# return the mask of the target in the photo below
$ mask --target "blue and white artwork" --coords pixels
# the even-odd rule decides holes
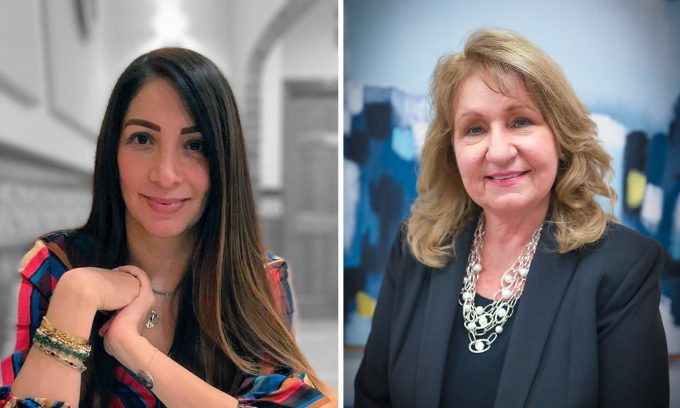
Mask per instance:
[[[371,318],[380,287],[387,257],[399,225],[409,212],[410,205],[416,196],[416,181],[418,169],[418,153],[423,140],[429,118],[424,96],[413,96],[392,87],[365,86],[357,82],[348,81],[345,85],[344,178],[344,229],[345,344],[359,346],[364,344],[370,330]]]
[[[673,109],[674,115],[668,126],[668,131],[650,134],[645,129],[636,129],[626,133],[622,166],[616,169],[622,176],[618,191],[622,205],[620,216],[623,223],[658,241],[665,248],[666,262],[662,282],[662,292],[661,309],[670,352],[674,354],[680,354],[680,94]]]

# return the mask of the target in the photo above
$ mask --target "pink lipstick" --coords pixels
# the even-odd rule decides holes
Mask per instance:
[[[493,185],[504,187],[511,186],[518,183],[529,171],[507,171],[495,173],[486,177]]]
[[[165,214],[171,214],[181,209],[188,199],[174,198],[166,198],[154,197],[142,195],[146,201],[149,206],[153,211]]]

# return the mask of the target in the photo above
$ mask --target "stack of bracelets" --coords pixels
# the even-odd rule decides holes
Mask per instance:
[[[84,363],[89,356],[91,351],[91,346],[87,340],[73,336],[58,330],[53,326],[46,317],[43,317],[41,325],[36,331],[34,337],[34,344],[42,351],[48,355],[56,359],[63,364],[82,373],[86,370]]]

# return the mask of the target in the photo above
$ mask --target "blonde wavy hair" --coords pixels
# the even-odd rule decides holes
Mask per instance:
[[[423,264],[438,268],[443,267],[454,254],[453,243],[478,207],[466,192],[457,166],[451,140],[454,127],[453,100],[463,81],[472,73],[482,73],[498,91],[506,95],[512,91],[511,79],[519,78],[554,134],[558,150],[558,169],[550,200],[550,221],[555,224],[557,251],[564,253],[597,241],[605,234],[608,222],[614,219],[612,213],[617,195],[609,185],[613,172],[610,157],[597,139],[597,127],[569,84],[560,68],[547,54],[516,33],[495,29],[482,29],[472,33],[467,41],[463,52],[442,57],[434,70],[430,91],[433,113],[421,154],[421,169],[417,183],[418,196],[411,209],[411,214],[407,222],[407,240],[412,253]],[[609,211],[605,211],[598,202],[597,195],[602,197],[610,203]]]

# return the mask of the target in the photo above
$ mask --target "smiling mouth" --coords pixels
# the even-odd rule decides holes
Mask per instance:
[[[163,213],[171,213],[176,211],[183,207],[183,205],[190,199],[185,199],[175,198],[167,199],[142,195],[147,202],[150,207],[155,211]]]
[[[518,172],[502,174],[502,175],[491,176],[487,176],[487,178],[496,181],[501,181],[508,180],[519,177],[529,172],[530,171],[524,171],[522,172]]]
[[[153,201],[158,204],[165,205],[171,205],[186,201],[189,199],[183,198],[174,198],[166,199],[143,195],[146,199]]]

